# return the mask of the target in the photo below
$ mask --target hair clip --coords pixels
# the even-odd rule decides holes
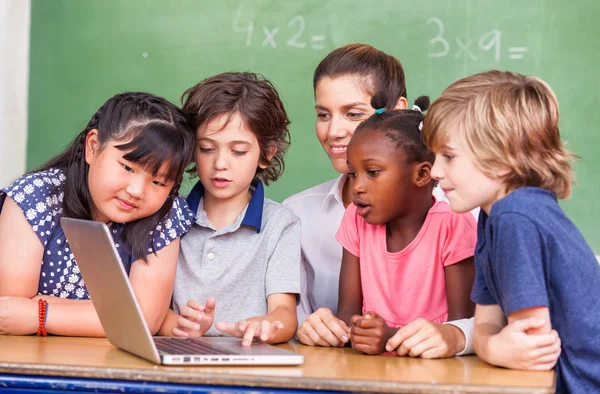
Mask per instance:
[[[382,114],[384,112],[385,108],[380,108],[375,110],[375,114]]]
[[[412,110],[420,112],[422,112],[421,108],[417,105],[415,105],[417,104],[413,105]]]
[[[423,121],[421,121],[418,126],[419,131],[422,131],[423,127]]]

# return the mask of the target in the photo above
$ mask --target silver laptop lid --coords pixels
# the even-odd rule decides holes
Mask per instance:
[[[110,342],[115,346],[153,362],[160,364],[161,360],[140,308],[106,224],[101,222],[68,218],[62,217],[60,221],[83,277],[84,281],[107,337]]]

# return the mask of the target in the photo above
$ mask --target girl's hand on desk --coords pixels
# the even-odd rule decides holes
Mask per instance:
[[[452,357],[464,348],[464,335],[459,328],[451,325],[433,323],[423,318],[419,318],[398,330],[389,340],[386,346],[386,351],[391,351],[396,350],[398,355],[405,356],[427,358],[439,358]]]
[[[515,321],[504,327],[498,334],[491,336],[487,344],[488,348],[487,352],[493,357],[492,364],[514,369],[547,371],[552,369],[556,363],[561,353],[561,341],[557,332],[553,330],[548,334],[527,334],[527,330],[538,328],[544,326],[544,321],[536,318],[529,318]]]
[[[30,335],[37,333],[39,322],[38,318],[39,316],[38,303],[31,299],[23,297],[2,296],[0,299],[0,334],[5,335]]]
[[[216,329],[234,337],[242,338],[242,346],[251,346],[253,339],[255,338],[263,342],[267,342],[273,339],[278,331],[284,327],[282,322],[277,320],[272,322],[266,319],[260,318],[252,318],[234,323],[218,322],[216,326]]]
[[[385,352],[385,346],[388,340],[393,334],[395,329],[389,327],[384,319],[374,312],[367,312],[362,316],[358,315],[352,316],[350,331],[350,339],[352,344],[352,348],[363,353],[374,355]]]
[[[180,310],[180,316],[177,322],[177,327],[172,329],[172,333],[174,336],[187,337],[198,337],[204,335],[209,330],[212,325],[214,320],[215,300],[212,298],[208,298],[205,306],[193,300],[189,300],[186,306],[182,307]]]
[[[326,308],[320,308],[310,315],[303,323],[297,332],[297,336],[301,343],[309,346],[342,347],[349,341],[349,329],[345,322],[335,316],[332,311]]]

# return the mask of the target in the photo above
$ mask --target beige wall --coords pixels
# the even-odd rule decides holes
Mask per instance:
[[[4,186],[24,172],[26,160],[28,74],[29,70],[30,0],[0,0],[0,159],[0,186]]]

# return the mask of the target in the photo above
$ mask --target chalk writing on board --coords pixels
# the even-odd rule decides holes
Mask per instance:
[[[433,25],[436,29],[436,35],[429,40],[430,47],[430,51],[428,55],[431,58],[442,58],[451,55],[456,59],[463,58],[467,58],[477,62],[480,51],[493,52],[495,62],[500,62],[502,55],[502,34],[500,30],[496,29],[492,29],[479,37],[473,38],[467,38],[455,36],[454,41],[455,45],[451,45],[445,35],[445,28],[443,23],[438,17],[432,17],[427,20],[427,25]],[[519,60],[524,58],[527,51],[527,47],[507,47],[508,58],[514,60]]]
[[[279,26],[262,25],[260,30],[262,34],[256,34],[260,37],[255,37],[255,26],[252,19],[246,22],[242,22],[243,8],[240,3],[233,20],[232,28],[235,33],[245,33],[245,40],[246,46],[251,46],[256,43],[263,47],[275,48],[279,45],[302,49],[307,48],[318,50],[325,48],[324,43],[325,39],[325,35],[311,35],[305,34],[306,24],[305,18],[300,15],[294,16],[288,20],[282,33]]]

